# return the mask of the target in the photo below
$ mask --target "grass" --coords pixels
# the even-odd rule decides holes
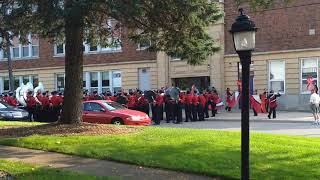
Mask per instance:
[[[147,127],[138,133],[125,135],[93,136],[70,136],[66,137],[52,136],[32,136],[21,138],[0,139],[0,144],[53,151],[76,155],[101,159],[107,159],[136,164],[144,166],[156,167],[215,176],[219,176],[231,178],[240,178],[240,133],[223,131],[183,129]],[[252,179],[306,179],[311,180],[320,178],[320,138],[313,138],[253,133],[251,136],[251,171],[250,171]]]
[[[7,126],[31,126],[44,124],[45,123],[33,122],[17,121],[6,121],[0,120],[0,127]]]
[[[105,177],[99,177],[87,175],[80,173],[76,173],[68,171],[51,168],[31,165],[20,162],[15,162],[0,160],[0,170],[3,170],[11,174],[14,178],[14,179],[25,180],[55,180],[59,179],[68,180],[75,180],[73,179],[82,180],[111,180],[111,178]]]

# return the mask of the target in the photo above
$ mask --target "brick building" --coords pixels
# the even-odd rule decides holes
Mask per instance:
[[[306,80],[308,76],[312,76],[317,84],[319,79],[320,35],[320,2],[317,0],[296,0],[286,6],[278,1],[274,7],[263,11],[251,12],[249,8],[244,6],[245,11],[254,21],[259,29],[256,35],[256,49],[253,55],[251,70],[251,79],[250,81],[251,91],[257,89],[260,93],[265,88],[274,90],[284,94],[280,99],[280,109],[286,109],[303,110],[308,108],[308,103],[309,93],[306,88],[307,84]],[[225,65],[225,86],[236,90],[236,80],[241,79],[240,72],[241,68],[238,57],[235,53],[231,35],[228,31],[238,14],[237,9],[234,5],[232,0],[225,0]]]
[[[156,53],[147,51],[144,46],[137,45],[127,40],[123,37],[121,46],[110,48],[97,45],[90,46],[84,43],[84,63],[83,88],[91,91],[96,90],[100,93],[110,90],[111,92],[117,91],[121,88],[128,90],[138,88],[142,90],[155,89],[176,84],[185,88],[191,88],[191,82],[195,83],[200,87],[215,86],[220,90],[224,89],[223,72],[223,50],[210,57],[202,65],[193,67],[187,64],[185,60],[182,60],[177,57],[170,57],[162,52]],[[28,38],[31,44],[25,45],[19,43],[18,39],[14,40],[11,50],[11,54],[13,59],[13,72],[15,81],[14,83],[16,88],[23,83],[31,82],[36,87],[38,82],[42,82],[46,90],[50,91],[55,90],[63,91],[65,83],[64,78],[64,44],[50,44],[46,39],[38,39],[30,35]],[[4,52],[0,50],[0,92],[5,92],[9,90],[9,82],[7,68],[7,60]],[[223,19],[207,29],[211,36],[219,42],[223,48],[224,37],[224,25]],[[224,6],[221,2],[221,10]],[[121,33],[125,36],[125,30]]]

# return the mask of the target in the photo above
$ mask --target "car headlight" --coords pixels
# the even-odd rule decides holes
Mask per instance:
[[[2,112],[1,114],[0,112],[0,116],[3,117],[8,117],[13,115],[9,112]]]
[[[132,121],[137,121],[141,120],[141,117],[139,116],[132,116],[125,119]]]

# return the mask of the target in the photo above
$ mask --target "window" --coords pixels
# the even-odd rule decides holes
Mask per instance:
[[[86,73],[84,71],[83,76],[83,87],[85,90],[86,86]]]
[[[29,81],[29,76],[23,76],[23,84],[27,84]]]
[[[22,57],[29,57],[29,46],[23,46],[22,49]]]
[[[13,58],[19,58],[20,56],[20,51],[19,47],[14,47],[12,48],[13,52]]]
[[[96,45],[89,45],[89,50],[90,52],[94,52],[98,51],[98,46]]]
[[[138,50],[144,50],[150,47],[151,45],[151,41],[150,40],[146,40],[144,41],[139,43],[138,46]]]
[[[280,93],[285,93],[285,61],[281,60],[274,60],[269,62],[269,89]]]
[[[19,76],[15,76],[14,79],[14,89],[18,88],[20,85],[20,83]]]
[[[4,91],[9,91],[10,87],[9,89],[9,78],[8,77],[4,77],[3,81],[4,79]]]
[[[39,46],[37,46],[33,45],[32,48],[32,57],[38,57],[39,55]]]
[[[63,91],[65,86],[65,75],[63,74],[57,74],[56,77],[56,89],[59,91]]]
[[[310,75],[314,80],[313,83],[317,85],[318,85],[318,59],[316,58],[312,59],[302,59],[301,62],[301,93],[310,93],[307,89],[307,79]]]
[[[171,58],[171,60],[182,60],[181,56],[177,53],[174,54],[170,56]]]
[[[96,72],[90,72],[90,88],[91,92],[96,91],[98,91],[98,73]]]
[[[34,75],[30,78],[32,78],[32,83],[34,87],[37,87],[39,83],[39,80],[37,75]]]
[[[55,47],[55,55],[62,55],[66,52],[63,51],[65,51],[65,47],[64,44],[56,44]]]
[[[109,72],[102,72],[102,91],[103,93],[108,91],[110,90],[109,85],[110,87]]]
[[[101,112],[102,109],[104,109],[102,106],[97,103],[85,103],[84,106],[84,111],[88,111]]]

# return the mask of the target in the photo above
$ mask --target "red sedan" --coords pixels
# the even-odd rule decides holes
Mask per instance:
[[[142,112],[128,109],[117,103],[112,101],[106,100],[95,100],[91,101],[87,101],[83,102],[83,122],[94,123],[106,124],[129,125],[149,125],[151,124],[151,120],[148,115]]]

